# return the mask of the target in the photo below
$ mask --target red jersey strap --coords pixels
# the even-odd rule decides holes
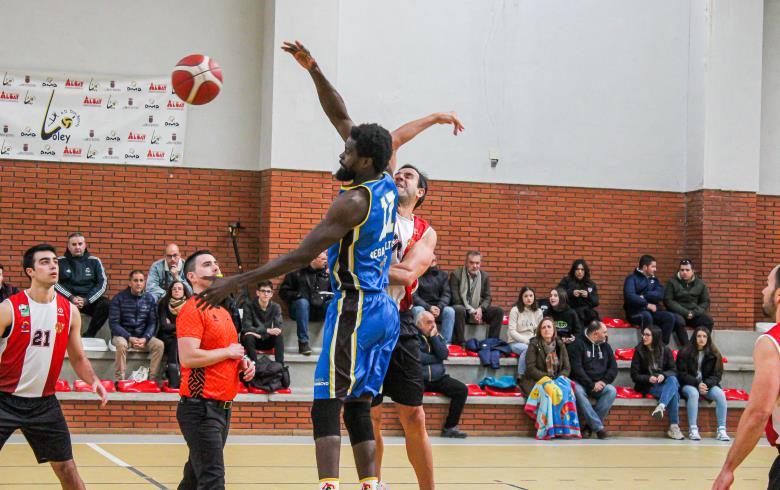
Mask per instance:
[[[414,214],[413,229],[412,236],[408,241],[405,249],[403,252],[404,257],[410,250],[412,246],[423,237],[430,228],[430,223]],[[418,282],[416,278],[415,280],[411,285],[406,287],[405,294],[399,305],[400,311],[405,311],[410,310],[413,306],[413,293],[417,290]]]
[[[773,446],[778,446],[778,432],[780,432],[780,415],[777,408],[775,409],[767,422],[765,429],[765,433],[769,443]],[[774,343],[780,356],[780,323],[777,324],[764,334],[762,335],[770,338]]]

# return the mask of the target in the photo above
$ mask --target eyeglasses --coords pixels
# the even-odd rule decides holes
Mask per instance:
[[[264,289],[266,290],[259,290],[260,293],[265,294],[272,294],[273,292],[274,291],[270,290]]]

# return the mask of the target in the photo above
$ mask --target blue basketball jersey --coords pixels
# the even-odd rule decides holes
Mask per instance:
[[[397,189],[390,173],[384,172],[381,178],[351,187],[342,187],[340,193],[359,187],[367,189],[370,195],[369,209],[364,221],[347,233],[340,241],[328,249],[328,263],[331,274],[331,283],[333,291],[362,291],[368,293],[376,293],[385,291],[389,281],[388,274],[393,244],[397,205]]]

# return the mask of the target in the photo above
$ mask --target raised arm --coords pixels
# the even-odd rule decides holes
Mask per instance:
[[[342,97],[324,75],[308,49],[303,46],[300,42],[296,41],[294,43],[288,42],[283,42],[282,50],[292,55],[301,66],[308,71],[314,82],[320,103],[326,115],[344,141],[349,137],[350,131],[354,124],[347,112],[346,106]]]
[[[440,112],[415,120],[409,122],[401,126],[391,133],[393,148],[393,153],[389,165],[388,171],[393,175],[397,166],[397,150],[403,145],[411,140],[423,131],[435,124],[452,124],[453,128],[453,134],[456,136],[465,129],[463,125],[454,112]]]

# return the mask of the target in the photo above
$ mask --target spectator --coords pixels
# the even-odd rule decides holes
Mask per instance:
[[[526,357],[526,366],[524,375],[520,382],[520,387],[527,396],[539,380],[545,376],[555,379],[561,376],[569,377],[571,369],[566,347],[557,335],[557,331],[554,320],[550,317],[544,317],[539,325],[535,337],[530,340]]]
[[[448,349],[443,336],[438,333],[433,313],[423,311],[415,316],[415,322],[419,331],[418,335],[421,351],[421,360],[423,367],[423,377],[425,385],[425,391],[439,392],[451,399],[448,415],[445,421],[441,436],[451,438],[466,438],[467,434],[461,431],[457,427],[468,396],[468,388],[464,383],[451,377],[445,373],[444,361],[448,358]]]
[[[175,280],[169,285],[166,293],[159,302],[157,312],[158,326],[157,337],[164,343],[164,352],[166,359],[166,374],[170,388],[179,388],[180,374],[178,358],[178,346],[176,332],[176,321],[179,313],[182,307],[190,295],[184,284],[180,280]]]
[[[171,243],[166,248],[164,258],[154,262],[150,268],[147,281],[146,292],[151,294],[157,302],[168,291],[171,284],[177,281],[183,285],[187,293],[187,297],[193,293],[190,284],[185,280],[183,273],[183,268],[184,262],[181,256],[178,245]]]
[[[567,346],[572,372],[571,378],[575,383],[575,394],[580,420],[583,426],[582,433],[583,438],[589,438],[592,432],[596,432],[598,439],[606,439],[608,434],[604,427],[605,420],[615,400],[617,392],[612,384],[617,377],[618,369],[613,350],[606,340],[607,336],[607,327],[599,321],[593,320],[586,328],[583,336],[578,337],[574,343]],[[595,408],[591,405],[590,398],[596,399]]]
[[[540,307],[544,315],[550,316],[554,319],[559,338],[566,344],[571,344],[580,333],[582,329],[579,318],[574,310],[569,306],[568,295],[562,287],[558,287],[550,291],[550,296],[547,301],[543,301]]]
[[[14,294],[18,293],[18,288],[13,286],[4,279],[4,268],[2,264],[0,264],[0,303],[4,301]]]
[[[688,400],[686,405],[689,428],[689,440],[701,440],[697,425],[698,405],[700,396],[716,403],[717,433],[715,438],[721,441],[731,441],[726,431],[727,409],[727,402],[723,391],[720,386],[723,370],[722,354],[712,341],[709,328],[702,325],[695,328],[691,343],[679,352],[676,362],[679,380],[682,387],[682,396]]]
[[[488,274],[481,269],[481,253],[477,251],[467,252],[465,265],[455,270],[450,277],[450,286],[452,297],[452,303],[455,314],[455,322],[453,334],[453,344],[465,345],[465,326],[466,322],[473,324],[489,323],[487,338],[499,338],[504,313],[500,307],[491,306],[492,299]]]
[[[450,306],[451,293],[448,274],[439,269],[435,255],[431,265],[425,273],[418,278],[418,287],[413,296],[414,305],[413,312],[416,318],[421,311],[429,311],[436,320],[437,325],[441,325],[440,332],[447,343],[451,343],[455,319],[455,310]]]
[[[663,419],[664,413],[668,408],[670,424],[667,434],[670,438],[681,441],[684,437],[679,427],[679,385],[676,375],[674,360],[670,349],[661,342],[661,331],[655,326],[642,328],[642,341],[636,346],[635,351],[631,364],[631,377],[635,384],[635,390],[645,395],[649,393],[660,401],[652,413],[653,418],[659,420]]]
[[[307,356],[311,354],[311,350],[308,333],[309,320],[320,321],[324,318],[329,303],[333,297],[327,267],[327,252],[323,251],[307,267],[285,275],[279,291],[280,297],[287,303],[290,316],[296,320],[299,349],[299,353]]]
[[[668,311],[678,316],[676,328],[680,328],[684,325],[695,327],[704,326],[711,332],[714,325],[713,319],[707,314],[710,304],[710,294],[709,289],[702,279],[696,276],[693,267],[693,262],[687,258],[680,262],[678,273],[667,283],[664,296],[664,303]]]
[[[145,291],[145,279],[143,271],[133,270],[129,276],[129,284],[127,288],[116,295],[110,302],[109,325],[112,336],[111,342],[116,347],[115,376],[116,381],[125,379],[127,353],[128,349],[145,352],[151,352],[151,361],[149,371],[149,379],[155,380],[158,374],[164,350],[164,345],[162,341],[154,336],[157,328],[157,305],[153,296]]]
[[[257,361],[257,350],[265,350],[274,349],[275,361],[284,363],[284,344],[282,332],[282,314],[280,305],[272,301],[273,293],[273,287],[270,281],[265,280],[258,283],[256,292],[258,300],[247,302],[244,306],[241,333],[241,343],[245,347],[247,354],[252,361]]]
[[[624,280],[624,308],[629,322],[639,326],[643,329],[652,325],[661,327],[664,345],[669,345],[672,331],[676,333],[680,346],[684,347],[688,342],[685,326],[678,322],[674,314],[668,311],[661,310],[660,305],[664,297],[664,289],[656,277],[656,259],[649,255],[644,255],[640,258],[638,268]]]
[[[510,311],[508,328],[507,333],[507,342],[512,352],[519,355],[517,371],[517,379],[521,379],[525,371],[526,358],[529,342],[536,334],[537,328],[542,319],[543,315],[536,300],[535,291],[528,286],[524,286],[520,291],[517,302]]]
[[[599,304],[598,288],[594,282],[590,279],[590,269],[587,263],[584,259],[578,259],[573,262],[568,275],[562,278],[558,286],[566,291],[569,299],[569,303],[571,307],[578,315],[581,325],[587,325],[596,320],[600,320],[599,314],[595,309]]]
[[[82,313],[89,315],[91,319],[88,327],[82,336],[86,338],[95,337],[109,316],[109,301],[104,295],[107,289],[108,282],[102,263],[99,258],[90,254],[87,249],[85,238],[81,233],[76,232],[68,236],[66,254],[58,258],[59,266],[59,281],[55,288],[58,292],[70,300],[78,309]]]

